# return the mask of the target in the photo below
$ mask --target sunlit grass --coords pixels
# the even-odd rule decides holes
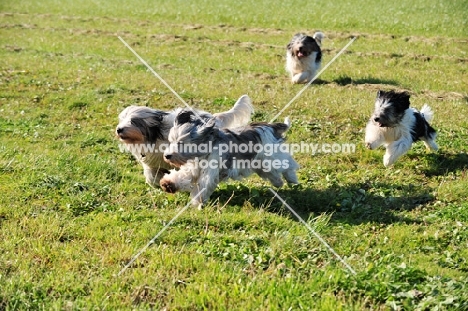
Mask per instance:
[[[461,0],[445,4],[438,1],[316,3],[196,1],[157,1],[83,2],[78,1],[2,2],[0,10],[0,107],[0,309],[262,309],[266,310],[305,309],[329,310],[396,309],[467,309],[468,270],[467,123],[468,74],[466,40],[468,14]],[[120,153],[114,134],[118,113],[131,103],[169,110],[183,104],[151,74],[116,37],[121,36],[192,106],[215,112],[226,110],[243,94],[251,96],[256,110],[254,121],[269,121],[303,88],[291,84],[284,68],[285,46],[295,32],[322,30],[327,36],[323,43],[324,65],[355,35],[359,38],[278,119],[289,116],[294,124],[288,134],[289,143],[353,143],[356,147],[354,154],[299,153],[294,156],[300,164],[300,185],[278,189],[279,194],[358,272],[356,278],[270,194],[268,183],[256,177],[220,185],[203,211],[189,209],[118,279],[115,274],[190,200],[187,194],[168,195],[145,184],[141,166],[128,154]],[[390,169],[383,168],[383,150],[369,151],[363,147],[364,129],[378,89],[407,89],[411,94],[412,107],[420,108],[426,102],[436,111],[433,125],[438,131],[439,153],[427,153],[419,142]]]

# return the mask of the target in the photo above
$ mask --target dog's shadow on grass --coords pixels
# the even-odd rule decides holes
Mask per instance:
[[[425,159],[428,163],[427,168],[423,169],[423,173],[428,177],[439,176],[446,175],[451,172],[466,170],[468,169],[468,154],[466,153],[451,154],[449,153],[437,152],[439,153],[432,153],[425,155]],[[409,157],[416,156],[418,155],[408,155]]]
[[[420,221],[399,215],[399,212],[411,210],[423,204],[433,201],[434,197],[423,189],[417,189],[413,185],[400,186],[395,190],[401,193],[411,193],[411,195],[392,196],[390,192],[385,190],[395,188],[395,185],[379,184],[370,185],[357,184],[344,187],[333,186],[324,190],[317,190],[311,187],[299,185],[278,189],[274,189],[283,200],[297,213],[305,220],[323,213],[332,213],[330,221],[358,225],[364,223],[388,224],[397,223],[419,223]],[[243,206],[247,200],[253,206],[266,209],[268,212],[275,213],[298,220],[296,218],[272,192],[266,187],[257,188],[253,189],[241,184],[229,184],[225,188],[217,190],[211,198],[218,197],[220,206]]]
[[[355,79],[351,77],[347,76],[341,76],[337,78],[330,81],[319,79],[318,79],[313,83],[316,84],[330,84],[334,83],[341,86],[351,85],[354,84],[354,85],[365,84],[388,85],[399,86],[399,84],[396,80],[381,79],[370,77]]]

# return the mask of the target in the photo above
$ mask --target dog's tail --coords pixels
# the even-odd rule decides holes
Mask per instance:
[[[231,128],[244,126],[250,123],[251,117],[254,112],[254,108],[248,95],[242,95],[237,101],[232,108],[228,111],[223,112],[214,114],[217,126],[221,128]]]
[[[315,32],[317,33],[314,33],[313,37],[319,45],[320,46],[322,41],[325,36],[324,33],[320,32]]]
[[[284,124],[288,126],[287,127],[285,131],[286,132],[291,126],[291,122],[289,118],[290,117],[286,117],[284,121]]]
[[[426,104],[424,104],[420,112],[423,116],[425,120],[429,123],[432,121],[434,114],[431,108]]]
[[[291,123],[288,117],[286,117],[283,123],[279,122],[277,123],[273,123],[269,124],[269,125],[273,131],[273,133],[274,137],[278,140],[283,141],[285,137],[284,134],[288,131],[291,126]]]

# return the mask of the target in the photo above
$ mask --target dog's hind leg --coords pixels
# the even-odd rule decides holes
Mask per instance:
[[[284,183],[281,177],[280,173],[274,170],[268,171],[264,171],[261,169],[255,171],[261,177],[270,181],[271,184],[275,187],[282,187]]]
[[[282,172],[283,177],[284,177],[289,184],[299,184],[296,172],[300,167],[298,163],[293,159],[291,155],[287,154],[287,159],[286,157],[287,165],[286,170]]]
[[[288,169],[282,173],[283,176],[289,184],[299,184],[297,176],[296,171],[295,169]]]
[[[435,141],[435,137],[431,138],[426,137],[422,137],[421,139],[424,143],[427,149],[431,150],[436,151],[438,150],[438,146]]]
[[[269,176],[268,179],[274,187],[280,188],[281,187],[285,184],[284,183],[280,176]]]

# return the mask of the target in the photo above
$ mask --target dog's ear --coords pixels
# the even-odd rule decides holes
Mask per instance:
[[[183,110],[179,112],[179,113],[176,117],[174,123],[175,125],[179,125],[191,122],[193,116],[193,112],[189,110]]]
[[[407,92],[406,91],[401,93],[401,98],[408,102],[409,104],[409,100],[411,95]]]
[[[158,125],[162,122],[164,118],[167,114],[167,113],[160,111],[156,110],[151,113],[151,114],[148,121],[148,124],[152,125],[156,124]]]
[[[387,92],[383,91],[380,92],[380,97],[382,98],[382,102],[386,102],[391,103],[394,108],[398,112],[403,112],[409,108],[410,104],[410,94],[407,92],[397,92],[392,90]]]
[[[216,126],[215,128],[216,122],[215,118],[210,118],[206,123],[199,126],[196,133],[197,133],[197,136],[207,138],[214,134],[218,132],[219,130]]]
[[[409,107],[410,106],[409,101],[405,102],[406,101],[397,101],[399,102],[394,102],[395,105],[397,109],[397,111],[402,112],[406,111]]]
[[[399,109],[404,110],[408,109],[410,105],[410,94],[406,92],[400,93],[399,100],[397,101]]]
[[[207,121],[205,126],[209,127],[214,128],[216,124],[216,119],[213,117],[211,118]]]
[[[300,33],[296,33],[288,44],[287,46],[287,50],[289,50],[289,51],[293,49],[294,42],[298,40],[298,38],[300,38],[302,34]]]

